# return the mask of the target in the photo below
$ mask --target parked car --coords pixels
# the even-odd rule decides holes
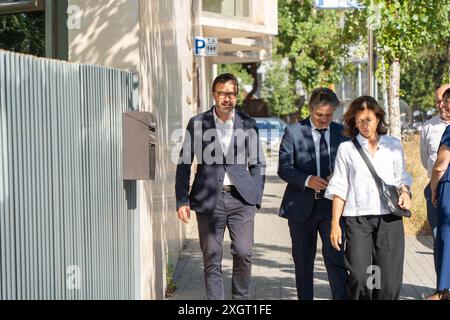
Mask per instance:
[[[263,146],[273,153],[278,151],[287,123],[282,120],[278,118],[272,117],[261,117],[257,118],[254,118],[256,122],[259,132],[260,139]]]

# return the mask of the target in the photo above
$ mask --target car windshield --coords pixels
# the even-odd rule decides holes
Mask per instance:
[[[282,138],[285,128],[287,125],[285,122],[279,119],[255,119],[260,135],[263,139],[277,140]]]
[[[256,121],[257,126],[259,130],[263,129],[267,130],[270,129],[269,124],[268,122],[262,121]]]

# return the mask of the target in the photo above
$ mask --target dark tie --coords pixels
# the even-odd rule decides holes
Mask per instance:
[[[325,179],[329,178],[330,172],[330,159],[328,151],[328,146],[325,138],[325,134],[328,129],[315,129],[321,134],[320,143],[320,176]]]

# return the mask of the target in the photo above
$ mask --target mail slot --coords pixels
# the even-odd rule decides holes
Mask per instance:
[[[155,180],[156,151],[156,130],[153,115],[149,112],[128,111],[123,113],[122,121],[123,153],[123,180]]]

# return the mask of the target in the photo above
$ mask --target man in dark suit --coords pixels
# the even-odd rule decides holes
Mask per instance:
[[[314,263],[317,247],[317,234],[320,234],[322,241],[322,252],[332,293],[333,299],[346,299],[345,285],[347,278],[347,273],[345,268],[343,250],[337,251],[331,246],[330,237],[332,210],[332,202],[324,197],[324,193],[333,170],[335,157],[339,144],[345,140],[342,134],[343,127],[336,123],[332,122],[334,112],[339,105],[339,100],[333,91],[327,88],[319,88],[313,91],[309,103],[310,117],[298,123],[290,125],[286,128],[280,148],[278,176],[288,183],[284,195],[279,213],[281,217],[287,218],[292,241],[292,253],[295,266],[297,293],[299,299],[312,300],[314,296],[313,289],[313,275]]]
[[[224,299],[223,277],[221,268],[223,249],[224,228],[228,228],[231,240],[231,252],[233,256],[232,299],[249,299],[249,291],[251,271],[251,250],[254,239],[254,219],[256,211],[261,205],[265,176],[265,162],[259,142],[259,137],[255,120],[235,109],[238,87],[238,80],[232,74],[222,74],[215,79],[212,86],[215,105],[209,111],[190,118],[176,173],[176,194],[178,218],[185,223],[189,222],[191,209],[196,211],[201,249],[203,253],[205,286],[208,299]],[[194,155],[197,159],[197,172],[189,193],[191,167]]]

